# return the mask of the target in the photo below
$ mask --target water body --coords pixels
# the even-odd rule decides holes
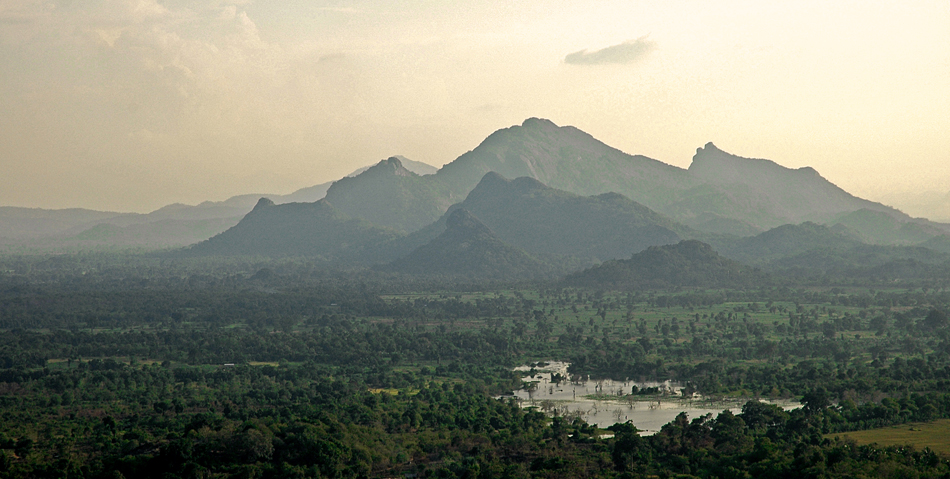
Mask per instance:
[[[579,379],[568,380],[568,362],[551,362],[542,367],[520,366],[514,370],[528,372],[535,369],[534,377],[525,377],[524,381],[533,382],[532,387],[515,391],[514,396],[524,408],[534,407],[546,413],[570,418],[579,417],[589,424],[607,427],[616,423],[629,421],[641,431],[641,435],[651,435],[659,431],[662,426],[670,422],[681,412],[686,412],[691,419],[707,414],[715,416],[726,409],[738,414],[743,404],[755,398],[708,398],[695,393],[690,397],[684,397],[682,384],[670,381],[660,382],[649,382]],[[794,400],[768,399],[757,399],[761,401],[778,405],[786,410],[800,407],[800,403]],[[629,396],[634,386],[641,390],[648,388],[657,388],[657,394]],[[551,378],[558,374],[565,379],[556,384]]]

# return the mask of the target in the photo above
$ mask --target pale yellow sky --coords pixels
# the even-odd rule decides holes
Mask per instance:
[[[282,193],[338,178],[354,169],[396,154],[439,166],[473,148],[491,132],[535,116],[578,127],[614,147],[686,168],[696,148],[709,141],[740,156],[768,158],[788,167],[810,166],[850,192],[872,199],[891,192],[950,189],[950,1],[895,2],[621,1],[443,2],[390,2],[107,0],[88,1],[0,0],[0,205],[55,208],[74,207],[145,212],[173,202],[196,203],[246,193]]]

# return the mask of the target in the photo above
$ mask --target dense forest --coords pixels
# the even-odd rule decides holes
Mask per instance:
[[[104,254],[0,257],[0,467],[1,477],[222,477],[947,477],[950,473],[947,453],[925,447],[860,444],[843,433],[950,419],[950,288],[936,279],[881,280],[874,277],[772,277],[767,281],[733,281],[731,289],[670,284],[662,289],[587,287],[558,282],[471,282],[433,277],[421,279],[378,270],[335,270],[306,260],[245,258],[171,260],[160,256]],[[553,360],[569,362],[567,382],[593,378],[675,381],[691,394],[735,399],[742,407],[696,418],[682,413],[654,434],[644,436],[635,422],[599,424],[522,404],[509,394],[532,384],[532,374],[515,367]],[[783,408],[759,399],[797,400],[801,407]],[[630,402],[646,397],[629,390]]]

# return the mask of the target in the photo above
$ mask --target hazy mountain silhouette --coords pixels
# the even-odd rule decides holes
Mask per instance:
[[[797,225],[784,225],[752,237],[723,241],[716,246],[724,256],[770,271],[786,274],[815,275],[866,276],[870,274],[882,274],[890,265],[898,265],[903,272],[911,277],[920,272],[911,274],[906,271],[916,268],[926,272],[928,265],[942,264],[950,258],[945,252],[941,252],[941,235],[923,244],[928,246],[870,245],[860,241],[858,234],[840,223],[832,227],[807,222]]]
[[[364,220],[351,218],[340,212],[326,201],[322,200],[312,203],[291,203],[278,205],[263,197],[251,212],[246,215],[238,224],[224,232],[179,253],[185,256],[204,256],[257,255],[274,257],[289,256],[305,256],[332,261],[369,261],[381,245],[400,235],[396,232],[372,225]]]
[[[744,158],[724,152],[710,142],[698,149],[688,170],[689,176],[701,186],[682,193],[683,199],[669,206],[657,209],[694,226],[692,218],[702,219],[704,213],[743,221],[764,229],[786,224],[796,224],[807,221],[827,223],[843,213],[866,209],[901,214],[895,209],[853,196],[822,177],[812,168],[789,169],[769,160]]]
[[[654,246],[634,255],[630,259],[609,261],[581,272],[568,275],[564,281],[567,285],[619,289],[642,288],[664,288],[677,286],[715,288],[753,286],[761,286],[766,277],[764,274],[740,263],[719,255],[710,245],[696,240],[686,240],[674,245]]]
[[[717,248],[726,256],[747,264],[760,264],[776,259],[795,255],[820,249],[833,249],[842,250],[862,244],[852,233],[845,228],[832,228],[814,223],[807,222],[797,225],[783,225],[755,236],[738,239],[717,244]]]
[[[873,244],[915,245],[941,235],[947,234],[946,225],[942,225],[921,219],[912,219],[900,214],[890,212],[862,209],[847,214],[835,220],[833,224],[845,226],[864,242]]]
[[[74,208],[55,210],[34,208],[0,207],[0,241],[38,245],[52,249],[89,246],[140,246],[156,248],[185,246],[207,239],[235,225],[254,208],[260,198],[266,198],[277,204],[297,202],[314,202],[323,198],[333,181],[300,189],[287,195],[265,194],[247,194],[235,196],[222,201],[206,201],[196,205],[170,204],[147,214],[108,212]],[[433,174],[437,169],[431,165],[395,156],[406,169],[420,175]],[[371,165],[355,170],[346,177],[355,176],[375,166]]]
[[[490,229],[464,208],[457,208],[446,217],[446,229],[438,236],[428,243],[417,248],[405,257],[395,261],[380,269],[416,275],[438,275],[504,279],[528,278],[541,276],[550,273],[553,269],[524,251],[504,242]]]
[[[122,213],[98,211],[78,208],[56,210],[36,208],[8,207],[0,207],[0,237],[11,239],[37,238],[65,233],[77,228],[87,228],[92,224],[122,215]]]
[[[692,186],[684,170],[640,155],[630,155],[600,142],[587,133],[570,126],[560,127],[546,119],[530,118],[521,125],[496,131],[474,149],[446,165],[433,176],[446,184],[453,193],[464,195],[476,185],[487,172],[493,171],[507,178],[531,177],[551,187],[586,196],[612,192],[621,193],[653,209],[658,205],[674,201],[676,191]]]
[[[327,192],[325,199],[345,213],[355,217],[363,218],[375,224],[407,232],[411,232],[424,226],[439,218],[449,205],[449,196],[441,183],[431,180],[435,175],[421,176],[405,168],[399,158],[393,157],[379,163],[355,176],[341,179],[333,183]]]
[[[709,232],[743,235],[753,234],[784,224],[806,222],[828,223],[851,212],[863,209],[884,212],[903,221],[911,218],[890,207],[855,197],[823,178],[812,168],[788,169],[769,160],[744,158],[721,151],[711,143],[697,150],[689,169],[682,169],[640,155],[630,155],[606,145],[573,126],[560,127],[547,120],[532,118],[520,125],[496,131],[474,149],[441,168],[436,174],[415,178],[400,174],[397,168],[391,168],[388,175],[361,175],[335,184],[328,193],[329,200],[343,212],[409,233],[435,219],[453,203],[461,201],[489,171],[510,178],[531,177],[548,186],[583,196],[617,193],[682,223]]]
[[[611,193],[586,197],[549,187],[534,178],[525,177],[509,180],[495,172],[488,172],[461,203],[452,206],[441,220],[411,235],[402,241],[420,244],[434,237],[445,229],[445,218],[458,208],[464,208],[476,216],[505,242],[542,257],[553,256],[571,256],[584,260],[601,261],[627,257],[650,246],[675,243],[687,237],[691,238],[703,235],[619,194]]]
[[[935,251],[950,254],[950,235],[941,235],[932,238],[918,245]]]
[[[322,197],[337,213],[407,234],[378,250],[380,259],[406,253],[438,236],[445,229],[444,216],[456,202],[487,224],[502,240],[535,254],[569,255],[596,260],[624,257],[645,247],[693,237],[711,241],[731,252],[737,251],[715,235],[749,236],[786,224],[815,223],[833,225],[856,240],[878,244],[918,244],[938,235],[950,233],[950,226],[912,218],[890,207],[855,197],[826,180],[811,168],[788,169],[769,160],[744,158],[721,151],[710,143],[698,149],[688,170],[642,156],[628,154],[606,145],[576,127],[560,127],[547,120],[532,118],[522,124],[497,130],[475,148],[433,173],[433,167],[394,156],[333,183],[305,188],[289,195],[266,195],[274,204],[286,201],[313,202]],[[160,246],[175,245],[237,225],[262,195],[240,195],[221,202],[206,202],[195,206],[169,205],[146,215],[101,213],[84,210],[56,211],[0,208],[0,234],[19,242],[49,235],[67,242],[133,243]],[[473,191],[485,177],[491,180],[478,191]],[[306,207],[294,207],[286,211],[306,211]]]

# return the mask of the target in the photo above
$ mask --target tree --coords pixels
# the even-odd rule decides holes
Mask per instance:
[[[810,391],[803,396],[802,401],[804,411],[810,414],[815,414],[827,408],[831,403],[830,396],[824,387],[819,387]]]

